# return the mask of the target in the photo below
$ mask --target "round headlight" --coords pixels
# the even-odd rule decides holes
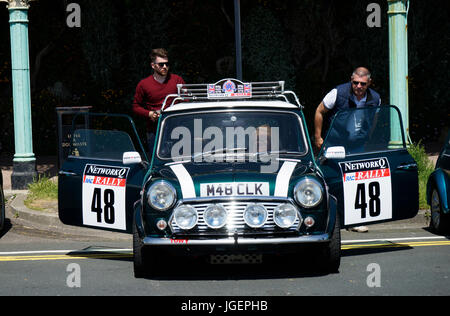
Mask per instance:
[[[287,228],[293,225],[295,222],[297,218],[297,211],[295,207],[291,204],[282,204],[276,207],[273,214],[274,221],[276,225],[282,228]]]
[[[174,219],[176,223],[181,229],[186,230],[192,229],[192,228],[196,226],[198,218],[195,208],[189,205],[181,205],[174,210]]]
[[[226,225],[227,221],[227,214],[226,209],[222,206],[218,204],[214,204],[216,205],[211,205],[207,207],[204,213],[204,220],[207,226],[214,229],[218,229],[223,227]]]
[[[323,194],[323,190],[322,186],[318,181],[313,178],[304,178],[298,182],[294,189],[294,196],[297,202],[303,207],[307,208],[311,208],[317,206],[322,200]]]
[[[244,219],[247,225],[253,228],[257,228],[261,227],[265,224],[267,217],[267,211],[264,206],[257,204],[249,204],[244,212]]]
[[[156,209],[160,211],[164,211],[170,208],[175,203],[176,199],[176,192],[174,188],[170,183],[163,181],[158,181],[153,184],[150,187],[147,194],[147,198],[149,205]]]

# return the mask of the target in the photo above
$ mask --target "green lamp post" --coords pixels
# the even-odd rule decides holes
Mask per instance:
[[[11,45],[13,101],[14,114],[15,155],[13,161],[13,172],[11,176],[11,185],[13,190],[17,190],[26,189],[28,184],[31,183],[36,175],[36,160],[33,152],[32,133],[31,104],[30,79],[29,54],[28,33],[28,12],[30,0],[0,0],[0,2],[6,2],[9,14]]]
[[[388,4],[389,38],[390,88],[390,104],[396,105],[400,110],[404,127],[404,134],[409,136],[408,89],[408,49],[407,26],[407,19],[409,4],[409,0],[387,0]],[[401,143],[401,131],[397,124],[392,124],[390,147],[394,148],[399,147]]]

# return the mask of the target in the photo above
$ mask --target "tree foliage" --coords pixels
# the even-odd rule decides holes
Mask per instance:
[[[110,0],[97,0],[89,2],[89,10],[83,10],[83,27],[81,27],[82,48],[88,65],[89,65],[90,74],[94,82],[104,89],[113,88],[114,73],[117,71],[121,61],[121,51],[119,45],[119,13],[116,6],[110,4]]]
[[[94,0],[77,0],[81,8],[81,28],[67,28],[66,21],[68,0],[41,0],[32,3],[29,11],[30,57],[32,84],[32,100],[34,149],[37,154],[53,154],[56,150],[55,138],[56,115],[49,115],[57,106],[93,106],[96,112],[118,112],[130,114],[131,103],[138,81],[151,73],[149,55],[151,48],[164,47],[170,49],[172,72],[182,75],[186,82],[215,82],[222,78],[235,76],[234,14],[232,0],[207,1],[203,0]],[[247,0],[241,2],[243,65],[244,81],[285,80],[289,89],[295,90],[305,108],[305,115],[311,127],[314,110],[328,90],[348,80],[355,66],[365,65],[372,70],[376,90],[381,94],[384,103],[389,103],[389,71],[387,1],[378,1],[381,7],[381,27],[369,28],[366,23],[368,13],[365,8],[374,0]],[[432,5],[425,1],[410,0],[408,20],[409,56],[409,91],[410,133],[413,140],[427,142],[437,140],[442,129],[448,126],[450,24],[445,0],[435,0]],[[14,152],[13,135],[10,46],[6,44],[0,46],[0,117],[2,136],[1,142],[5,151]],[[0,37],[3,43],[9,43],[8,9],[0,7]]]
[[[285,80],[288,89],[295,89],[295,69],[292,65],[289,42],[287,40],[282,25],[275,15],[267,8],[262,7],[256,7],[249,15],[246,19],[243,29],[243,68],[245,75],[245,80],[252,81],[264,81]]]

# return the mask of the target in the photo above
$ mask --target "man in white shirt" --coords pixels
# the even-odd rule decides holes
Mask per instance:
[[[315,131],[314,136],[315,140],[314,142],[316,147],[319,148],[323,145],[322,130],[324,118],[327,116],[330,123],[333,116],[341,109],[356,107],[373,106],[377,106],[381,105],[381,99],[378,93],[368,87],[371,85],[371,75],[368,69],[363,67],[357,67],[354,71],[351,77],[351,81],[347,83],[338,86],[330,91],[316,109],[314,121]]]
[[[371,83],[371,75],[368,69],[363,67],[358,67],[353,71],[350,82],[338,86],[330,91],[316,109],[314,121],[315,138],[314,143],[318,150],[323,145],[322,130],[324,119],[327,115],[329,125],[334,115],[341,109],[365,107],[368,106],[381,106],[381,100],[380,95],[369,87]],[[354,120],[350,120],[347,122],[341,122],[348,126],[346,128],[350,135],[356,136],[364,133],[363,128],[364,113],[356,113],[361,111],[356,111],[353,116]],[[366,232],[369,230],[365,225],[351,228],[352,231],[359,232]]]

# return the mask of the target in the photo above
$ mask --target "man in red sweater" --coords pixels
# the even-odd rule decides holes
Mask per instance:
[[[167,95],[177,93],[177,84],[185,84],[184,80],[179,76],[169,72],[169,60],[167,51],[161,47],[157,49],[153,49],[151,53],[151,66],[154,71],[152,75],[140,81],[137,86],[132,108],[134,113],[147,119],[147,141],[150,154],[152,154],[154,145],[158,120],[162,105]],[[168,100],[168,104],[170,105],[170,100]]]

